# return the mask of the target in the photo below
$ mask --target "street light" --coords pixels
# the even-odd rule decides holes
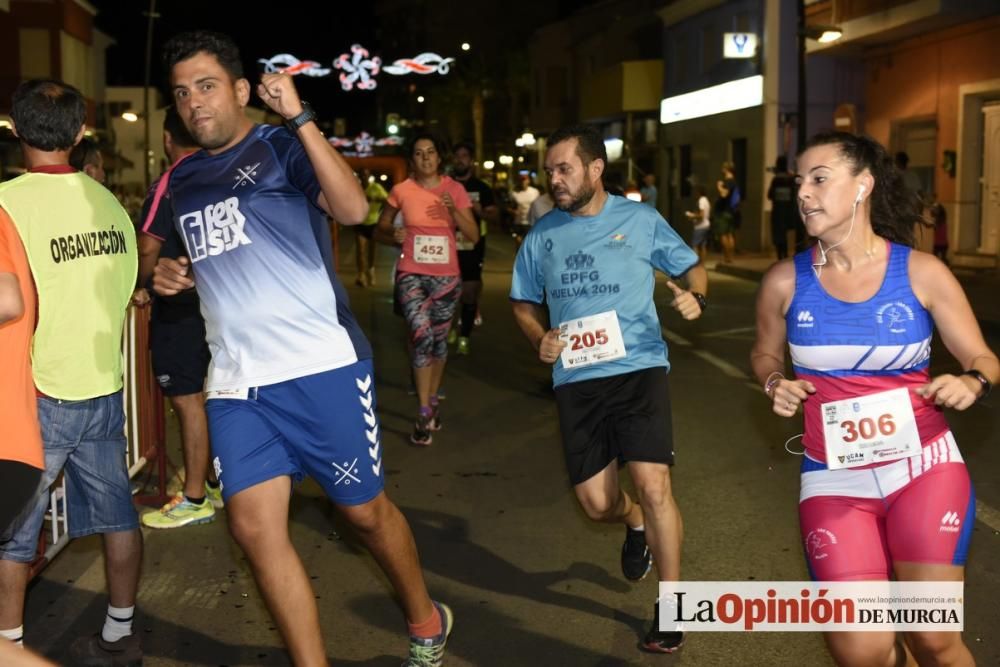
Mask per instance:
[[[461,45],[461,50],[464,51],[469,51],[471,47],[469,43],[464,41]]]
[[[839,28],[830,28],[823,28],[823,32],[815,40],[821,44],[828,44],[831,42],[835,42],[845,35]]]
[[[493,170],[495,166],[495,164],[493,160],[487,160],[483,162],[483,168],[487,170]]]
[[[417,101],[418,103],[422,103],[425,101],[425,97],[421,95],[417,97]]]
[[[121,114],[121,118],[130,123],[138,122],[139,116],[136,112],[132,111],[126,111]]]
[[[510,166],[513,162],[513,156],[509,155],[500,155],[498,159],[499,163],[504,166]]]
[[[533,146],[536,142],[534,135],[530,131],[526,131],[520,136],[521,146]]]

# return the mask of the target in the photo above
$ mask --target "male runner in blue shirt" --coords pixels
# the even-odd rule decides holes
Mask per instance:
[[[602,138],[595,128],[584,125],[559,129],[549,137],[545,166],[556,208],[541,219],[526,237],[516,259],[511,292],[515,318],[544,363],[553,365],[553,378],[568,472],[578,500],[591,520],[627,524],[622,554],[622,573],[630,580],[642,579],[651,567],[650,554],[655,559],[661,582],[679,580],[682,520],[671,493],[669,466],[674,463],[667,375],[667,351],[653,301],[654,269],[672,276],[685,276],[692,292],[667,281],[675,296],[672,305],[686,319],[697,319],[704,309],[707,274],[697,257],[654,208],[606,193],[601,179],[608,160]],[[672,653],[683,643],[682,631],[660,631],[657,612],[642,645],[649,652]],[[618,462],[626,462],[638,496],[638,505],[618,486]]]
[[[259,586],[297,665],[327,665],[314,594],[287,530],[291,483],[306,474],[313,476],[364,541],[399,595],[409,626],[410,654],[407,665],[440,665],[453,618],[448,608],[429,599],[412,535],[405,518],[385,494],[380,427],[376,415],[371,348],[348,306],[345,290],[334,273],[327,215],[349,225],[363,221],[369,205],[350,167],[322,136],[310,107],[301,101],[289,74],[265,74],[256,92],[270,109],[285,119],[288,128],[254,125],[243,112],[251,93],[235,44],[225,35],[200,31],[178,35],[163,47],[174,102],[190,133],[204,150],[176,165],[168,185],[177,228],[189,258],[159,260],[154,273],[154,290],[167,296],[197,286],[212,358],[205,389],[215,469],[222,486],[231,532],[248,557]]]

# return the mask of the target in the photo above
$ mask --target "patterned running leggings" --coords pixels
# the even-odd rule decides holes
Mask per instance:
[[[412,346],[412,366],[419,368],[425,367],[436,361],[442,361],[447,358],[447,337],[461,290],[461,276],[431,276],[415,274],[397,275],[395,287],[396,301],[409,327]]]

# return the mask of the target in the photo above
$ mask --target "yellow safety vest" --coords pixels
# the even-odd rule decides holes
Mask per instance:
[[[130,218],[110,191],[83,173],[48,173],[32,172],[0,185],[0,205],[11,217],[25,248],[38,294],[38,321],[32,344],[33,375],[37,389],[50,397],[66,400],[83,400],[113,393],[123,387],[122,333],[124,320],[137,275],[137,252],[135,234]]]

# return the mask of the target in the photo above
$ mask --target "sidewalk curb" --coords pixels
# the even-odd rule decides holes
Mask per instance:
[[[762,280],[765,271],[734,264],[725,264],[720,262],[710,269],[722,274],[758,282]],[[984,319],[976,316],[981,328],[985,334],[995,337],[1000,337],[1000,321]]]

